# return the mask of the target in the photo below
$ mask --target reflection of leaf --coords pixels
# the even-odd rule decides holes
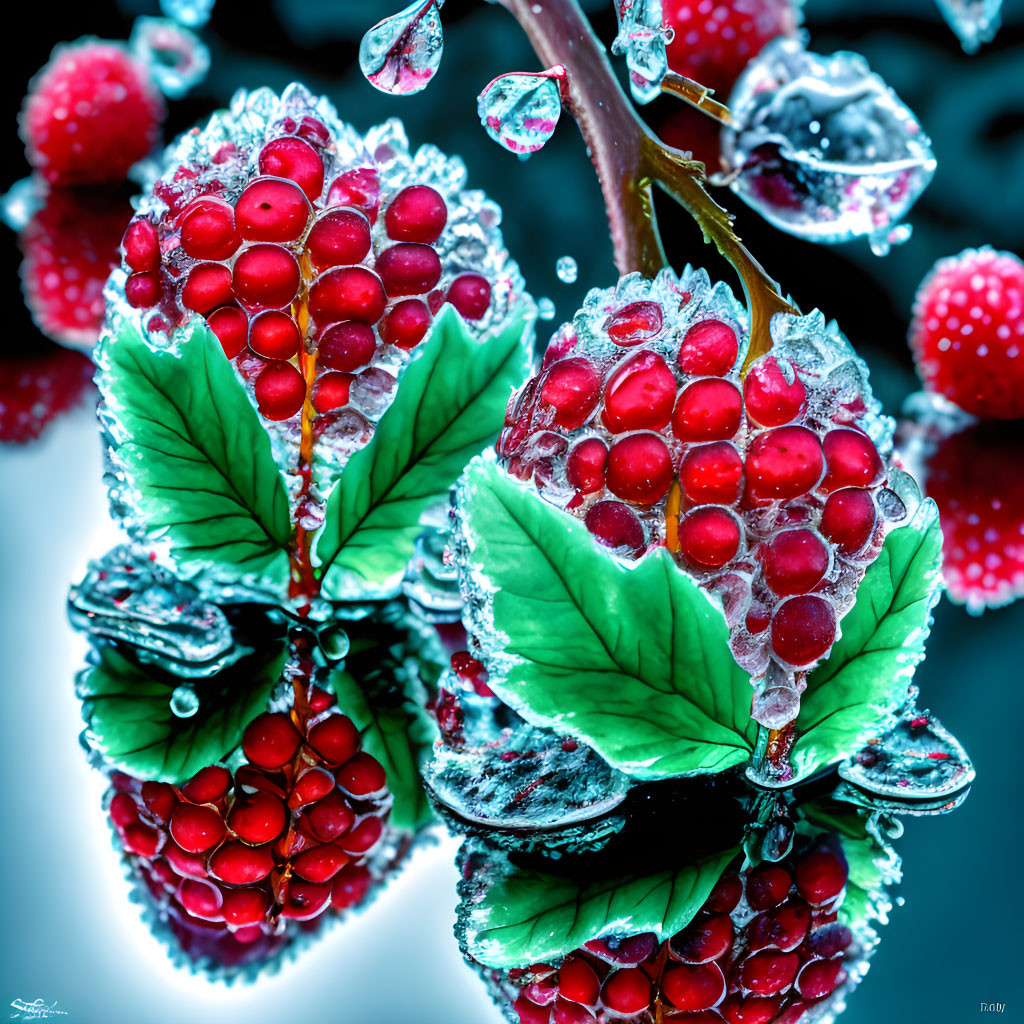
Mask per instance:
[[[528,366],[527,344],[532,323],[527,307],[517,307],[501,334],[478,341],[454,309],[448,305],[437,318],[431,332],[402,373],[394,401],[381,418],[369,444],[350,458],[327,502],[325,521],[315,549],[323,565],[324,592],[327,597],[342,597],[350,587],[381,586],[404,570],[420,530],[419,518],[429,506],[443,500],[468,459],[481,450],[499,431],[511,388],[521,383]]]
[[[111,645],[100,648],[100,663],[85,670],[80,679],[80,694],[88,703],[87,718],[93,744],[112,765],[143,779],[180,783],[205,766],[221,760],[238,746],[246,724],[266,709],[267,700],[285,665],[286,649],[279,641],[279,651],[271,658],[246,657],[216,675],[195,684],[200,701],[198,713],[188,718],[177,718],[170,709],[170,696],[181,680],[159,670],[130,661]]]
[[[750,760],[756,727],[749,717],[751,690],[746,674],[735,663],[728,644],[728,628],[720,608],[660,549],[626,567],[598,546],[582,524],[538,498],[502,473],[493,462],[477,459],[470,467],[462,483],[462,502],[473,562],[491,582],[494,628],[504,636],[509,669],[492,675],[491,688],[531,720],[583,739],[615,767],[636,777],[651,778],[720,771]]]
[[[410,693],[411,681],[401,690],[391,679],[391,685],[382,686],[383,680],[359,682],[349,670],[341,669],[331,673],[331,685],[338,699],[339,707],[363,732],[363,747],[385,767],[388,787],[395,798],[389,821],[398,828],[413,830],[431,820],[433,816],[421,780],[421,764],[433,741],[435,732],[424,709],[425,692]]]
[[[626,876],[581,886],[566,878],[534,871],[511,869],[492,883],[479,901],[464,907],[468,951],[475,960],[493,968],[512,968],[557,958],[603,935],[654,932],[663,939],[675,934],[692,920],[738,850],[733,848],[677,869],[644,876]]]
[[[856,604],[841,620],[842,635],[828,659],[809,675],[797,724],[797,737],[792,760],[797,777],[804,777],[858,750],[864,733],[901,702],[918,662],[923,658],[925,641],[930,627],[930,613],[939,592],[941,561],[941,538],[936,507],[931,500],[926,500],[906,525],[890,531],[877,560],[870,565],[857,593]]]
[[[214,334],[199,320],[180,331],[172,348],[153,349],[132,324],[123,320],[98,350],[99,380],[118,443],[117,454],[139,496],[138,511],[148,531],[167,533],[175,560],[186,567],[202,567],[214,562],[219,572],[237,575],[256,572],[283,584],[287,578],[291,526],[284,480],[275,463],[268,436]]]

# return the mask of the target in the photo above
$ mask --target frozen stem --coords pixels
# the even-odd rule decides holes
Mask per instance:
[[[669,71],[661,81],[661,91],[678,97],[694,108],[725,125],[733,125],[732,114],[728,107],[712,98],[714,91],[687,77]]]

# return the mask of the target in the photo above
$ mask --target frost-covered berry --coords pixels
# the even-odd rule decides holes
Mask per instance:
[[[156,142],[164,112],[164,104],[145,67],[121,45],[88,38],[57,47],[48,63],[32,81],[21,112],[20,125],[29,164],[51,184],[63,186],[117,182],[124,180],[130,167],[148,154]]]

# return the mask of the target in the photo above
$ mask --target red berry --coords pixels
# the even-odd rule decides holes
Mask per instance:
[[[207,318],[208,325],[220,342],[228,359],[233,359],[246,347],[249,331],[249,319],[243,310],[233,306],[225,306],[213,311]]]
[[[309,768],[299,777],[294,786],[288,800],[289,806],[295,809],[316,801],[325,796],[333,790],[335,786],[334,776],[324,768]]]
[[[588,1006],[596,1005],[600,990],[600,982],[592,967],[580,957],[568,956],[562,964],[558,973],[558,990],[563,999]]]
[[[350,864],[342,869],[334,879],[331,890],[332,904],[339,909],[347,908],[362,902],[372,884],[373,879],[368,869],[363,865],[354,865]]]
[[[829,995],[836,987],[842,967],[841,960],[825,960],[820,959],[810,961],[803,966],[796,979],[796,989],[804,999],[818,999]]]
[[[642,350],[632,355],[617,367],[606,384],[604,393],[605,405],[603,418],[608,429],[614,433],[642,429],[659,430],[668,424],[677,392],[675,377],[661,356],[651,350]]]
[[[746,893],[748,902],[753,910],[764,910],[779,906],[788,896],[792,886],[792,877],[786,869],[777,865],[765,863],[758,866],[751,871],[747,879]]]
[[[796,953],[764,951],[756,953],[746,959],[741,967],[740,976],[743,986],[749,990],[761,995],[773,995],[789,988],[794,980],[801,961]]]
[[[716,507],[699,507],[690,512],[679,522],[679,540],[681,553],[689,560],[702,568],[713,569],[720,568],[736,556],[741,540],[740,524],[734,515],[724,509]]]
[[[161,848],[163,836],[161,832],[141,822],[136,822],[125,827],[122,836],[122,841],[127,852],[149,859],[153,857]]]
[[[206,870],[204,857],[184,851],[175,843],[168,841],[161,852],[179,876],[186,877],[205,878],[209,875]]]
[[[264,145],[260,153],[258,163],[260,174],[292,180],[299,186],[311,202],[320,198],[324,182],[324,163],[314,148],[302,139],[291,137],[285,137],[273,140]]]
[[[58,48],[42,71],[33,79],[21,112],[20,123],[29,162],[51,185],[78,185],[124,181],[130,167],[148,154],[156,141],[165,107],[145,67],[129,55],[126,48],[116,44],[87,39]]]
[[[356,320],[366,324],[375,324],[385,310],[387,298],[380,278],[374,272],[360,266],[331,269],[324,273],[312,284],[309,294],[309,311],[320,324],[346,320]]]
[[[281,178],[257,178],[245,188],[235,205],[235,224],[242,237],[248,241],[267,242],[291,242],[299,239],[305,230],[310,214],[310,205],[302,189],[293,182]]]
[[[787,500],[798,497],[814,488],[821,479],[824,467],[822,448],[818,436],[808,428],[800,426],[788,426],[765,431],[757,436],[748,448],[745,467],[751,493],[757,498]]]
[[[246,727],[242,740],[242,748],[249,761],[263,768],[274,769],[282,766],[293,758],[301,742],[301,738],[287,714],[278,712],[261,714]]]
[[[514,1002],[513,1009],[518,1015],[519,1024],[551,1024],[551,1018],[552,1010],[549,1006],[539,1007],[532,1002],[522,993]]]
[[[650,1002],[650,980],[640,968],[624,968],[613,972],[605,980],[601,995],[604,1005],[608,1008],[623,1014],[632,1014],[646,1008]]]
[[[685,335],[678,354],[678,363],[681,370],[686,373],[696,375],[719,376],[726,374],[733,368],[738,356],[738,343],[734,329],[727,324],[717,320],[705,320],[691,327]]]
[[[630,936],[593,940],[584,944],[584,949],[610,963],[634,965],[642,963],[650,958],[659,944],[656,934],[650,932],[646,932]]]
[[[442,270],[439,257],[432,247],[421,243],[398,243],[387,249],[378,256],[375,267],[390,297],[424,294],[430,290],[439,282]]]
[[[771,947],[788,952],[797,949],[803,942],[807,935],[811,921],[811,910],[803,900],[794,899],[753,919],[747,927],[748,947],[752,952]]]
[[[446,301],[452,305],[463,318],[470,321],[482,319],[489,309],[492,291],[490,282],[480,274],[464,273],[456,277],[449,286],[445,296]]]
[[[173,788],[169,785],[161,782],[147,781],[142,785],[141,794],[145,805],[152,815],[163,824],[167,824],[178,801]]]
[[[322,214],[315,223],[306,240],[306,247],[312,266],[318,271],[333,267],[359,263],[368,253],[371,243],[370,223],[365,214],[354,209],[330,209]]]
[[[204,767],[194,777],[180,787],[182,796],[190,802],[199,804],[216,802],[226,793],[231,783],[231,773],[225,768],[218,765]]]
[[[678,439],[685,442],[696,441],[728,440],[736,434],[742,421],[743,401],[738,389],[731,383],[721,379],[710,378],[693,382],[683,390],[675,407],[672,418],[673,432]]]
[[[277,361],[269,363],[259,374],[254,384],[254,393],[260,413],[268,419],[275,421],[289,419],[300,411],[305,400],[306,392],[306,383],[301,373],[289,363]]]
[[[201,313],[206,313],[218,306],[229,303],[233,297],[232,290],[232,274],[228,268],[218,263],[200,263],[193,267],[189,274],[181,294],[181,302],[185,308]]]
[[[644,546],[645,540],[643,527],[635,513],[624,504],[614,501],[599,501],[588,509],[584,521],[587,528],[601,544],[611,548],[625,548],[632,554],[637,554]]]
[[[134,271],[149,271],[157,269],[160,264],[160,255],[159,240],[156,229],[150,221],[141,217],[136,217],[130,223],[122,239],[122,248],[126,265]]]
[[[186,878],[179,885],[176,897],[183,907],[193,916],[204,920],[217,921],[222,919],[223,896],[218,887],[209,882],[191,878]]]
[[[771,627],[771,643],[773,651],[783,661],[795,667],[800,667],[811,664],[826,654],[835,640],[837,623],[834,607],[823,598],[813,595],[791,597],[778,607],[773,617]]]
[[[317,916],[328,907],[331,896],[331,886],[325,883],[315,883],[293,878],[288,884],[284,906],[281,912],[284,917],[297,920],[309,920]]]
[[[691,1012],[709,1009],[719,1004],[726,994],[726,982],[721,969],[715,962],[700,964],[686,964],[674,965],[666,969],[662,979],[662,989],[665,996],[672,1005],[679,1009]]]
[[[447,221],[447,207],[441,195],[428,186],[418,185],[404,188],[392,200],[385,213],[385,228],[389,237],[396,241],[424,243],[432,243],[439,237]]]
[[[219,843],[225,833],[224,821],[217,811],[207,806],[182,803],[176,807],[171,818],[170,829],[171,835],[177,844],[186,852],[199,853],[209,849]]]
[[[845,554],[852,554],[864,547],[874,531],[876,519],[876,511],[873,499],[869,491],[853,488],[849,488],[831,492],[823,508],[820,526],[822,534],[836,545],[839,551]]]
[[[370,816],[365,818],[353,827],[349,831],[343,838],[339,840],[339,844],[345,852],[354,856],[360,856],[366,853],[374,847],[382,836],[384,827],[380,817]]]
[[[158,271],[131,274],[125,282],[125,296],[128,304],[134,308],[150,308],[159,302],[162,292],[162,281]]]
[[[735,447],[727,442],[721,441],[692,448],[684,456],[679,468],[679,477],[681,488],[689,500],[696,504],[731,504],[739,498],[743,469],[743,461]]]
[[[356,321],[346,321],[329,326],[320,334],[317,345],[317,364],[330,369],[346,372],[351,372],[364,366],[370,362],[376,351],[377,340],[372,328]]]
[[[323,842],[331,842],[345,833],[354,824],[355,816],[345,797],[339,790],[335,789],[320,800],[306,809],[304,813],[315,836]]]
[[[769,997],[753,996],[744,997],[737,993],[728,997],[719,1007],[719,1011],[727,1024],[767,1024],[775,1018],[782,1004],[780,997],[776,996]]]
[[[195,259],[219,261],[229,259],[237,250],[242,241],[235,227],[235,216],[233,208],[226,201],[213,197],[203,197],[194,201],[185,209],[180,222],[180,235],[182,247],[188,255]]]
[[[784,596],[806,593],[814,588],[824,577],[829,567],[830,558],[828,548],[814,531],[803,528],[780,531],[765,543],[761,552],[761,563],[765,581],[777,595]]]
[[[630,434],[615,442],[609,450],[607,470],[607,486],[616,496],[637,504],[652,504],[665,497],[671,485],[673,477],[673,467],[671,455],[663,440],[658,435],[651,433]]]
[[[583,494],[590,494],[603,488],[605,484],[605,471],[608,455],[608,448],[600,438],[592,437],[577,443],[569,453],[566,464],[566,473],[570,485]]]
[[[721,958],[731,949],[733,940],[733,930],[732,919],[727,912],[712,917],[694,921],[683,930],[671,938],[670,945],[672,952],[682,961],[692,964],[703,964]]]
[[[360,746],[360,733],[352,721],[344,714],[332,714],[315,725],[309,731],[308,742],[324,762],[331,765],[341,764],[354,756]]]
[[[744,402],[747,413],[757,423],[766,427],[782,426],[790,423],[802,415],[806,408],[806,390],[794,368],[787,362],[780,364],[774,356],[765,356],[754,364],[748,372],[744,381]]]
[[[596,1018],[590,1010],[578,1004],[557,998],[554,1003],[552,1018],[552,1024],[596,1024]]]
[[[387,782],[384,769],[377,760],[367,753],[358,753],[346,763],[336,774],[338,785],[347,792],[355,796],[364,797],[382,790]]]
[[[263,920],[268,909],[266,896],[262,890],[255,888],[237,888],[224,890],[221,910],[223,918],[227,923],[238,926],[257,924]]]
[[[221,845],[210,859],[210,871],[217,878],[229,884],[246,885],[258,882],[270,874],[274,867],[274,859],[269,846],[252,847],[240,842],[230,841]]]
[[[589,418],[597,404],[600,394],[600,376],[591,362],[583,358],[571,357],[555,362],[544,375],[541,390],[541,400],[555,409],[555,424],[565,430],[572,430],[582,425]]]
[[[351,384],[354,378],[351,374],[336,372],[329,372],[319,376],[313,386],[311,397],[312,404],[317,413],[324,414],[343,407],[349,403]]]
[[[826,493],[848,486],[870,487],[879,483],[884,475],[884,467],[880,456],[873,442],[861,431],[849,428],[832,429],[825,434],[822,445],[826,463],[826,474],[821,486]]]
[[[716,883],[702,909],[708,912],[730,914],[736,908],[743,893],[743,886],[738,876],[734,874],[729,874],[724,876]]]
[[[230,812],[227,823],[230,830],[240,839],[250,844],[257,845],[270,842],[278,837],[284,829],[288,817],[284,802],[275,794],[264,791],[258,791],[254,793],[240,793]]]
[[[345,172],[333,181],[328,191],[325,206],[330,207],[340,206],[357,208],[367,215],[372,225],[376,220],[380,194],[380,184],[377,172],[371,168],[359,168]]]
[[[651,301],[639,301],[625,306],[610,315],[604,325],[605,330],[613,343],[623,347],[629,347],[649,341],[658,336],[663,329],[663,313],[659,304]]]
[[[280,310],[267,310],[258,314],[249,325],[248,344],[252,351],[269,359],[289,360],[298,354],[301,342],[301,338],[297,324],[289,314]]]
[[[967,250],[956,257],[940,260],[918,290],[910,336],[918,369],[928,389],[947,398],[966,411],[982,419],[1012,419],[1024,417],[1024,263],[1017,255],[985,249]]]
[[[242,302],[252,306],[279,308],[289,305],[297,293],[301,277],[299,266],[291,252],[279,245],[260,243],[247,248],[235,259],[232,281],[235,294]]]
[[[820,927],[812,932],[808,938],[805,948],[807,954],[826,959],[838,956],[842,953],[851,945],[853,938],[852,933],[849,928],[842,924],[836,922]]]
[[[848,875],[848,866],[842,853],[830,846],[819,845],[798,860],[795,874],[797,889],[808,902],[816,906],[826,903],[836,897],[845,887]]]
[[[413,298],[400,301],[381,320],[379,328],[381,337],[385,342],[406,350],[414,348],[425,336],[432,322],[432,316],[426,303],[419,299]]]
[[[320,883],[330,881],[351,859],[345,852],[330,844],[324,844],[304,851],[293,859],[292,868],[295,874],[309,882]]]

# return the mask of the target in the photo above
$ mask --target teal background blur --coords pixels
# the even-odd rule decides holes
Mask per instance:
[[[4,898],[1,1006],[16,998],[56,1000],[74,1024],[160,1024],[181,1019],[259,1024],[297,1018],[342,1024],[488,1024],[500,1020],[473,975],[461,964],[451,932],[455,896],[452,840],[426,851],[362,919],[343,926],[277,977],[233,993],[172,969],[126,899],[99,805],[102,780],[88,771],[76,739],[80,723],[70,687],[84,647],[67,626],[62,608],[68,581],[117,538],[106,517],[92,411],[80,408],[24,449],[0,448],[0,648],[3,658],[0,765],[5,808],[0,864]],[[916,384],[904,339],[914,288],[935,259],[983,242],[1022,253],[1024,242],[1024,3],[1008,2],[997,41],[968,58],[929,0],[808,0],[804,14],[814,50],[858,49],[919,116],[935,145],[940,170],[912,215],[912,242],[880,261],[862,243],[824,250],[779,234],[726,195],[750,248],[805,310],[818,306],[838,321],[872,366],[875,389],[892,414]],[[1024,687],[1024,603],[972,618],[945,601],[937,608],[927,661],[917,672],[923,700],[963,742],[975,761],[979,778],[966,805],[948,818],[909,820],[898,848],[904,859],[903,906],[895,909],[864,985],[852,997],[845,1024],[968,1024],[990,1018],[980,1003],[1005,1003],[1000,1020],[1024,1021],[1024,978],[1018,917],[1021,796],[1017,776]],[[525,39],[504,10],[478,2],[451,0],[445,5],[446,51],[440,74],[424,94],[392,100],[369,87],[355,69],[355,48],[364,29],[399,6],[400,0],[284,0],[244,3],[221,0],[204,35],[214,53],[212,73],[186,100],[172,104],[167,137],[206,115],[239,87],[281,87],[296,78],[329,97],[360,130],[387,116],[403,117],[413,143],[431,142],[466,158],[472,186],[485,188],[505,209],[504,236],[534,295],[554,299],[557,323],[571,316],[589,286],[610,286],[615,277],[600,194],[581,141],[568,117],[543,152],[523,163],[488,141],[476,118],[476,94],[497,73],[538,68]],[[23,22],[3,67],[4,188],[26,172],[13,121],[30,74],[44,63],[52,45],[85,34],[124,39],[136,13],[155,13],[155,4],[34,5],[20,11]],[[19,298],[14,237],[3,239],[4,357],[38,350],[42,344]],[[701,263],[727,279],[729,272],[679,210],[660,204],[664,234],[673,264]],[[566,253],[579,262],[579,282],[566,286],[555,277],[555,260]],[[610,3],[588,2],[606,42],[614,31]],[[671,107],[660,101],[645,112],[656,124]]]

